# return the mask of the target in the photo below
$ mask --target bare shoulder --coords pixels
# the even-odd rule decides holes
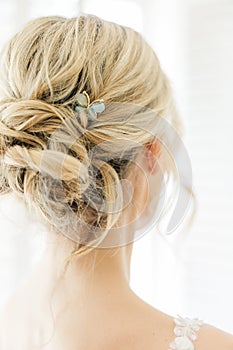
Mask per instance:
[[[120,322],[114,323],[114,334],[109,330],[107,339],[105,338],[104,344],[100,349],[123,350],[130,349],[135,350],[139,350],[143,349],[152,350],[158,349],[163,350],[168,350],[170,342],[173,340],[174,334],[174,322],[171,316],[155,308],[139,298],[135,298],[129,302],[119,316]],[[122,327],[122,322],[124,323],[124,327]]]
[[[130,327],[127,327],[124,332],[120,332],[120,337],[118,334],[118,341],[113,343],[109,343],[105,349],[117,350],[121,347],[121,350],[131,349],[138,350],[144,349],[151,350],[157,349],[166,350],[170,349],[170,345],[175,339],[174,329],[175,325],[173,317],[156,310],[155,311],[153,316],[153,311],[151,311],[150,315],[143,314],[138,322],[135,318]],[[203,324],[197,332],[197,339],[193,343],[195,350],[233,350],[233,335],[208,324]]]
[[[222,350],[233,350],[233,335],[213,326],[208,324],[203,324],[198,332],[198,337],[195,343],[196,343],[196,350],[207,350],[205,349],[217,350],[221,349]]]
[[[137,300],[135,304],[131,310],[128,310],[128,318],[126,324],[130,326],[124,328],[124,332],[119,331],[120,337],[118,337],[121,346],[118,349],[132,349],[136,350],[143,349],[152,350],[156,349],[167,350],[170,348],[170,344],[175,340],[174,330],[175,326],[174,317],[159,310],[141,300]],[[233,335],[211,325],[203,323],[197,333],[197,338],[194,342],[195,350],[233,350]],[[112,345],[111,350],[118,350]]]
[[[161,349],[168,349],[171,342],[175,339],[174,328],[175,328],[174,317],[158,310],[144,302],[142,302],[142,308],[143,312],[141,314],[145,316],[141,319],[146,326],[149,331],[148,337],[145,341],[152,340],[147,345],[147,349],[153,349],[153,343],[158,342]],[[197,338],[194,343],[195,347],[195,350],[233,350],[233,334],[228,333],[207,323],[203,323],[200,328],[197,332]]]

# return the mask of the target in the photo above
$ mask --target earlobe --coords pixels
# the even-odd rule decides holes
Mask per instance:
[[[148,170],[152,175],[156,173],[158,165],[158,161],[160,154],[160,147],[159,140],[157,139],[155,139],[151,142],[149,142],[145,144],[146,148],[146,156],[147,160]]]

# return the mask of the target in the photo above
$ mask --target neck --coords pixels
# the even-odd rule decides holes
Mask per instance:
[[[147,203],[147,182],[145,188],[142,186],[135,187],[133,201],[123,212],[121,216],[121,223],[120,228],[115,237],[120,237],[118,241],[125,244],[119,244],[117,248],[95,248],[86,255],[78,257],[78,255],[71,258],[64,272],[64,263],[74,250],[76,245],[73,241],[61,235],[48,232],[47,248],[38,268],[38,273],[34,274],[35,278],[35,284],[38,290],[38,281],[45,291],[43,294],[43,300],[48,300],[49,295],[56,290],[56,296],[60,305],[61,303],[59,297],[66,301],[71,299],[82,300],[82,298],[86,298],[90,307],[94,304],[97,305],[106,305],[106,301],[124,300],[129,296],[135,295],[131,289],[129,284],[130,278],[130,262],[135,231],[140,227],[140,220],[137,222],[138,213],[143,212]],[[135,183],[141,183],[141,180],[137,178]]]
[[[47,241],[47,247],[35,274],[35,286],[42,285],[43,289],[40,288],[42,294],[41,296],[43,300],[48,300],[49,295],[55,291],[55,297],[60,305],[62,300],[83,300],[84,297],[93,303],[100,304],[102,300],[105,305],[107,297],[110,301],[110,299],[117,297],[126,293],[131,294],[132,292],[129,285],[130,277],[130,264],[132,249],[132,244],[116,248],[108,248],[94,249],[86,255],[79,257],[75,255],[70,259],[68,264],[64,263],[74,250],[75,244],[69,239],[61,235],[49,234]]]

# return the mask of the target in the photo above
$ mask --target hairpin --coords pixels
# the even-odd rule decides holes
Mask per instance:
[[[75,111],[82,114],[84,111],[89,121],[93,121],[96,120],[97,116],[97,113],[100,113],[104,111],[105,109],[104,99],[94,100],[91,104],[90,102],[90,98],[86,91],[82,91],[84,92],[78,94],[76,103],[75,104]]]

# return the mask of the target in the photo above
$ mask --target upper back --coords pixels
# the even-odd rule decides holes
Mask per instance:
[[[73,318],[72,317],[76,312],[73,307],[63,318],[64,324],[59,324],[55,336],[43,349],[48,350],[70,350],[143,350],[141,349],[151,350],[233,350],[233,335],[225,332],[208,324],[204,324],[199,318],[192,319],[179,316],[173,318],[143,302],[141,304],[125,306],[125,310],[107,310],[100,315],[93,313],[91,322],[85,325],[86,321]],[[49,325],[41,327],[41,323],[36,324],[35,320],[28,318],[22,309],[25,311],[25,303],[12,303],[5,311],[4,317],[0,320],[0,350],[30,350],[39,349],[34,345],[35,339],[33,334],[39,334],[37,330],[34,332],[36,327],[43,332],[43,328]],[[37,320],[43,320],[40,315]]]

